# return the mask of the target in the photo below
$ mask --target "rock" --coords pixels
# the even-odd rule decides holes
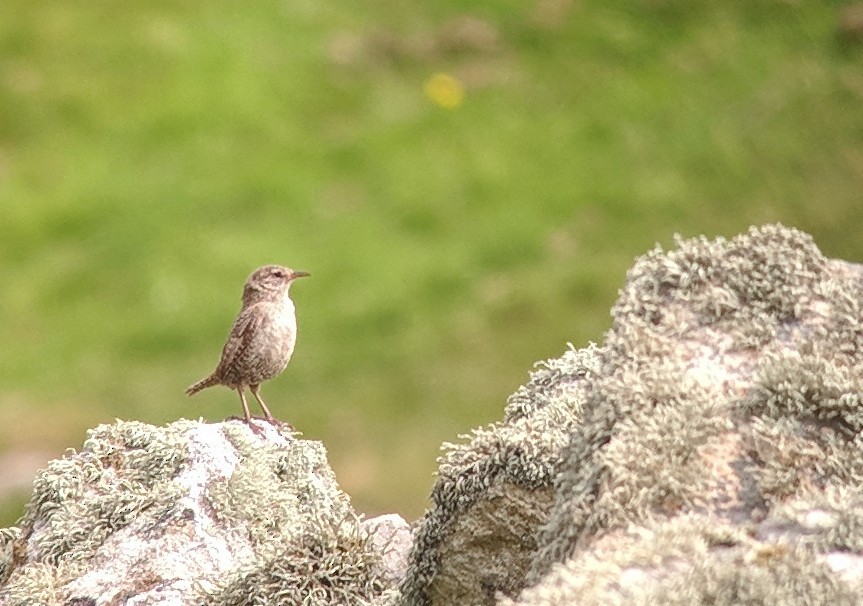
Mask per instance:
[[[559,606],[571,604],[856,604],[863,588],[863,300],[863,267],[825,258],[806,233],[771,224],[729,240],[678,240],[676,251],[656,249],[636,262],[612,311],[613,325],[600,346],[568,352],[533,376],[530,383],[511,398],[502,422],[466,435],[462,444],[446,446],[433,496],[434,505],[421,522],[398,604],[413,606],[460,603],[508,606]]]
[[[446,444],[432,496],[433,506],[421,521],[405,581],[401,587],[403,604],[491,604],[497,591],[512,593],[520,589],[537,548],[536,531],[546,520],[554,498],[554,480],[561,451],[581,415],[583,385],[597,368],[596,347],[580,351],[570,350],[561,359],[544,362],[531,376],[531,381],[510,397],[503,422],[475,430],[460,444]]]
[[[678,241],[678,249],[667,253],[658,249],[637,261],[613,310],[613,324],[600,353],[603,371],[592,380],[581,423],[567,446],[548,523],[542,528],[528,584],[538,581],[557,564],[606,552],[632,543],[632,534],[648,537],[678,527],[677,548],[695,555],[705,542],[713,559],[697,557],[712,584],[680,593],[679,603],[708,603],[723,582],[781,604],[787,590],[741,565],[747,557],[793,570],[800,589],[814,579],[834,578],[834,600],[853,589],[824,565],[832,552],[863,547],[863,536],[852,521],[863,515],[855,494],[863,485],[863,312],[863,267],[826,259],[807,235],[781,226],[765,226],[732,239]],[[801,521],[814,511],[835,512],[831,528],[806,528]],[[652,538],[640,544],[650,558],[662,559],[663,545]],[[639,583],[646,596],[656,589],[648,566]],[[583,597],[584,603],[604,603],[615,598],[614,591]],[[668,564],[678,585],[690,570],[682,563]],[[624,561],[624,572],[640,568]]]
[[[393,583],[383,578],[378,562],[382,556],[336,482],[321,443],[299,439],[262,422],[260,435],[238,420],[216,424],[180,420],[161,429],[141,423],[120,421],[91,430],[82,450],[50,463],[36,478],[33,495],[19,528],[0,531],[0,605],[24,604],[229,605],[272,603],[368,604]]]
[[[367,534],[372,547],[375,552],[381,554],[381,559],[375,565],[375,571],[382,579],[391,585],[395,585],[403,580],[406,574],[409,554],[412,546],[412,533],[409,525],[402,517],[396,514],[385,514],[362,522],[363,531]]]

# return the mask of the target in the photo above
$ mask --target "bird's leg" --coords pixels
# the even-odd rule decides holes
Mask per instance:
[[[274,418],[259,394],[260,386],[259,384],[249,385],[252,394],[255,398],[261,407],[264,413],[267,420],[272,422]]]
[[[251,416],[244,392],[244,387],[240,385],[237,389],[240,396],[244,412],[245,422],[251,426]]]

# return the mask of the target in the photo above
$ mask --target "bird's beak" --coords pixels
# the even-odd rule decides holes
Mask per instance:
[[[310,273],[303,271],[293,271],[293,272],[290,277],[291,280],[298,278],[305,277],[307,277],[311,275]]]

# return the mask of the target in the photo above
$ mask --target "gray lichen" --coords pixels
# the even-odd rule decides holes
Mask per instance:
[[[800,429],[793,424],[832,420],[835,425],[823,446],[831,450],[821,464],[849,448],[848,429],[860,426],[852,373],[831,365],[832,348],[790,366],[788,362],[811,347],[810,334],[825,334],[836,316],[818,292],[830,292],[843,302],[860,298],[859,281],[839,279],[807,235],[781,226],[766,226],[730,240],[678,240],[678,249],[667,254],[658,249],[637,262],[613,311],[614,324],[602,350],[602,369],[590,386],[591,395],[581,423],[573,434],[550,522],[543,534],[541,554],[534,568],[534,579],[553,563],[563,561],[600,534],[656,515],[713,506],[705,502],[711,453],[734,434],[741,438],[740,469],[755,477],[758,490],[739,495],[753,508],[788,489],[797,480],[786,459],[773,467],[750,457],[756,439],[766,453],[768,442],[783,456],[791,455],[782,439]],[[831,471],[844,481],[858,473],[851,461]],[[763,424],[749,426],[749,419],[763,410]],[[840,314],[848,330],[857,330],[847,314]],[[802,405],[807,393],[814,397],[807,412]]]
[[[863,577],[863,507],[859,495],[863,477],[863,336],[863,272],[860,267],[824,258],[808,234],[771,224],[730,239],[677,239],[674,251],[655,250],[636,261],[612,311],[613,325],[601,344],[550,362],[509,400],[503,422],[474,432],[467,443],[447,446],[433,494],[434,505],[419,529],[412,568],[402,590],[402,603],[412,606],[447,603],[545,605],[570,604],[853,603]],[[508,560],[485,545],[494,541],[519,555]],[[514,545],[505,541],[507,526],[517,527],[524,540]],[[495,576],[494,556],[511,570],[509,578]],[[504,597],[530,584],[515,603]],[[495,525],[488,521],[495,499],[499,499]],[[553,497],[550,509],[538,506]]]
[[[801,545],[756,539],[743,529],[705,515],[684,514],[667,520],[652,520],[640,525],[619,530],[596,541],[594,545],[552,569],[539,584],[524,591],[518,600],[501,599],[498,606],[568,606],[572,604],[587,606],[627,605],[644,606],[659,604],[672,606],[757,604],[764,606],[799,604],[850,606],[858,603],[858,594],[839,579],[811,548]]]
[[[529,382],[519,388],[508,399],[504,414],[504,421],[510,423],[518,419],[531,417],[540,409],[552,407],[552,414],[562,414],[567,417],[580,414],[581,403],[572,396],[574,387],[586,377],[596,372],[598,362],[597,347],[592,344],[586,348],[578,350],[570,346],[563,356],[537,363],[535,371],[531,373]]]
[[[0,604],[7,606],[113,603],[204,603],[211,606],[272,603],[335,604],[369,604],[395,583],[380,564],[381,553],[336,482],[321,443],[301,440],[272,424],[253,432],[247,424],[232,421],[220,424],[179,421],[163,427],[120,421],[91,430],[82,450],[50,463],[34,482],[34,492],[19,528],[0,531]]]
[[[352,515],[349,499],[337,486],[333,472],[326,462],[326,454],[321,444],[295,441],[286,445],[247,446],[242,442],[231,440],[238,449],[239,461],[230,477],[214,481],[208,486],[207,499],[219,521],[228,526],[248,528],[254,546],[266,545],[274,540],[289,541],[291,532],[300,535],[308,530],[307,525],[319,525],[321,516],[341,521]]]
[[[215,588],[209,590],[201,606],[255,606],[261,604],[307,604],[311,606],[329,606],[335,604],[347,606],[364,606],[374,603],[388,586],[375,567],[378,556],[369,544],[368,537],[361,533],[359,519],[352,517],[338,523],[323,521],[313,531],[298,536],[295,531],[272,533],[269,539],[258,544],[256,559],[235,570]]]
[[[179,472],[187,455],[181,435],[187,425],[177,422],[169,432],[139,422],[117,422],[90,430],[82,450],[51,462],[35,479],[33,493],[20,524],[20,531],[13,541],[13,550],[23,551],[25,542],[27,563],[23,572],[0,589],[0,597],[5,604],[56,603],[52,598],[58,587],[83,570],[83,562],[89,559],[108,537],[134,521],[149,520],[154,524],[169,511],[179,494],[171,479]],[[43,595],[44,600],[29,601]]]
[[[345,493],[339,490],[321,443],[296,442],[286,445],[261,446],[248,443],[246,432],[231,432],[229,438],[238,450],[240,460],[231,476],[210,485],[207,498],[220,522],[231,528],[246,528],[256,555],[205,591],[204,606],[251,606],[264,603],[304,604],[326,606],[331,604],[360,605],[370,603],[388,587],[375,564],[380,556],[371,546]]]
[[[89,558],[106,537],[143,515],[157,521],[177,495],[169,481],[178,471],[186,455],[179,432],[162,432],[142,423],[129,422],[100,426],[89,432],[81,453],[53,461],[35,478],[33,494],[21,523],[26,535],[36,522],[51,529],[30,545],[31,556],[47,564],[56,565],[61,557],[67,560],[81,560]]]
[[[806,234],[779,226],[766,226],[730,240],[678,240],[675,252],[654,251],[636,263],[613,311],[614,323],[600,351],[602,370],[587,387],[590,393],[581,421],[567,447],[554,506],[543,530],[529,580],[536,587],[525,591],[518,603],[533,606],[571,603],[557,595],[579,595],[578,603],[693,604],[856,603],[860,578],[841,572],[861,544],[862,506],[858,495],[863,477],[863,408],[861,404],[861,270],[845,263],[825,259]],[[705,533],[730,525],[755,536],[684,559],[667,571],[648,569],[621,594],[619,584],[633,577],[642,557],[661,563],[668,556],[655,536],[639,545],[637,554],[617,549],[607,569],[609,586],[586,591],[586,562],[628,528],[651,529],[657,523],[670,525],[696,514]]]
[[[17,526],[8,528],[0,529],[0,587],[6,581],[14,565],[15,557],[15,550],[16,542],[20,535],[20,530]]]
[[[433,507],[420,522],[406,580],[402,587],[402,598],[406,604],[489,603],[498,591],[511,594],[519,590],[536,546],[535,530],[544,522],[551,503],[560,450],[581,413],[583,382],[594,372],[597,362],[596,347],[578,351],[571,349],[561,358],[543,363],[531,374],[530,381],[510,398],[503,423],[475,430],[459,444],[444,444],[445,454],[440,458],[439,476],[432,493]]]
[[[825,277],[827,262],[809,235],[778,225],[750,228],[749,233],[727,240],[720,238],[711,241],[704,237],[687,240],[676,238],[677,249],[667,252],[658,247],[638,260],[627,275],[627,283],[612,311],[615,322],[611,337],[627,326],[652,327],[652,332],[665,335],[682,334],[696,327],[713,325],[735,338],[735,347],[756,347],[774,337],[782,324],[796,319],[816,292],[816,287]],[[622,339],[618,345],[631,347],[648,346],[650,339]]]

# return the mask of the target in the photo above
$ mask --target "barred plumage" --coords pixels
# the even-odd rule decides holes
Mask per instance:
[[[296,318],[294,305],[289,296],[289,289],[293,280],[310,274],[277,265],[268,265],[255,270],[245,283],[241,310],[236,319],[223,349],[219,364],[212,374],[189,387],[185,393],[190,396],[213,385],[222,385],[237,390],[240,396],[246,422],[250,422],[251,416],[245,396],[245,389],[249,388],[269,421],[275,420],[259,394],[260,384],[280,374],[286,367],[294,350],[296,339]]]

